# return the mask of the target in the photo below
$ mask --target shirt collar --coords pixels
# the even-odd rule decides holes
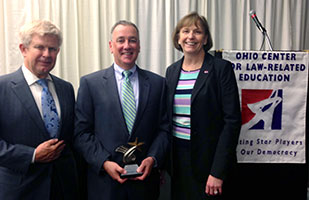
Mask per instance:
[[[120,80],[123,78],[125,77],[122,75],[123,70],[124,72],[125,70],[115,63],[114,64],[114,68],[117,79]],[[137,68],[135,64],[129,71],[133,72],[132,73],[131,77],[133,77],[135,75],[136,69]]]
[[[23,64],[22,67],[22,71],[26,80],[26,81],[28,84],[30,86],[40,79],[36,76]],[[47,78],[45,78],[49,81],[52,81],[52,79],[50,75],[48,74]]]

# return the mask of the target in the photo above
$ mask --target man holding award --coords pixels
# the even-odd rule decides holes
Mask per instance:
[[[168,125],[165,104],[165,79],[156,74],[140,69],[135,63],[140,50],[139,35],[136,25],[127,21],[119,21],[113,27],[111,33],[110,50],[114,57],[114,64],[108,68],[85,76],[81,78],[76,107],[75,147],[83,156],[88,164],[87,178],[88,182],[88,200],[103,199],[157,199],[159,195],[159,174],[158,170],[163,164],[169,146]]]

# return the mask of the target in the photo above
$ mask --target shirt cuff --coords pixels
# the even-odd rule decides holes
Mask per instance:
[[[36,148],[33,153],[32,159],[31,163],[34,163],[35,162],[35,158]]]
[[[153,168],[157,167],[157,161],[155,157],[151,156],[153,158],[154,162]]]

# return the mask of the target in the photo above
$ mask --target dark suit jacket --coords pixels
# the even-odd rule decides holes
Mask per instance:
[[[168,124],[165,106],[165,79],[155,74],[141,69],[137,67],[139,82],[139,104],[135,122],[132,132],[130,137],[127,129],[118,92],[113,65],[110,68],[96,72],[81,78],[77,99],[76,112],[75,141],[75,146],[83,155],[89,165],[88,176],[88,193],[89,199],[95,199],[103,196],[107,199],[116,199],[114,195],[121,192],[120,185],[111,179],[108,174],[104,172],[102,166],[105,161],[109,160],[117,162],[120,166],[124,166],[122,160],[123,154],[114,151],[116,148],[129,142],[133,142],[137,137],[139,142],[144,142],[141,153],[137,151],[137,163],[140,164],[142,160],[149,156],[155,157],[158,167],[161,167],[166,153],[169,142],[168,135]],[[159,188],[159,178],[157,175],[154,179],[157,183],[157,187],[153,184],[148,184],[154,188]],[[130,184],[129,180],[122,185]],[[148,194],[150,197],[155,194]]]
[[[216,58],[206,53],[203,64],[192,92],[191,103],[191,162],[194,174],[197,180],[205,182],[210,174],[216,178],[224,179],[229,169],[236,159],[236,151],[235,151],[240,130],[241,122],[240,105],[237,85],[233,69],[230,62]],[[168,67],[166,74],[168,102],[168,113],[171,125],[174,96],[183,62],[183,58]]]
[[[75,163],[72,152],[70,148],[73,134],[74,122],[73,118],[74,114],[74,93],[72,85],[54,76],[51,76],[54,82],[61,109],[60,140],[65,140],[66,146],[61,155],[58,159],[50,163],[42,164],[31,164],[33,153],[36,147],[43,142],[49,140],[50,138],[29,87],[20,68],[19,70],[13,73],[0,77],[0,199],[13,200],[36,200],[49,199],[51,186],[52,175],[58,177],[61,184],[60,188],[65,191],[66,199],[76,199],[76,182]]]

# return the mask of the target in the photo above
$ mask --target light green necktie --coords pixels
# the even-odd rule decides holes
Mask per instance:
[[[136,114],[136,110],[135,99],[133,89],[130,81],[129,78],[132,74],[132,72],[130,71],[123,71],[123,74],[125,78],[122,85],[122,104],[124,117],[126,121],[127,127],[130,135],[134,124]]]

